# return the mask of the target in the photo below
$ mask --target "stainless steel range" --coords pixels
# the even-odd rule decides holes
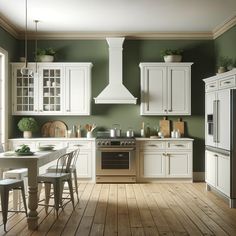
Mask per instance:
[[[96,182],[136,182],[136,173],[135,156],[136,142],[134,138],[98,138],[96,141]]]

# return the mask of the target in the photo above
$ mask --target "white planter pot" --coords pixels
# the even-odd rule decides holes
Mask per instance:
[[[222,73],[226,72],[226,71],[225,67],[219,67],[218,69],[218,73]]]
[[[182,56],[180,55],[168,55],[164,56],[164,61],[167,62],[181,62],[182,58]]]
[[[39,56],[39,61],[42,62],[53,62],[54,60],[54,56],[50,55],[41,55],[43,56]]]
[[[24,131],[23,133],[23,137],[26,138],[32,138],[32,131]]]

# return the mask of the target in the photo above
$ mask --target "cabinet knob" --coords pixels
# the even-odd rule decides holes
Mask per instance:
[[[36,112],[37,112],[37,109],[33,110]]]
[[[162,153],[163,156],[166,156],[166,153]]]
[[[166,112],[167,112],[167,109],[163,110]]]
[[[68,109],[65,111],[69,112],[71,110]]]
[[[167,110],[170,112],[173,110],[171,109]]]

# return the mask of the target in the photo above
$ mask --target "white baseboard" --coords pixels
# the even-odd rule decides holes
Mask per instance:
[[[205,172],[193,172],[193,182],[205,182]]]

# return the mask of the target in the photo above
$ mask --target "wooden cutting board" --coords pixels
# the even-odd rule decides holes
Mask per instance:
[[[44,123],[42,127],[41,128],[41,133],[42,137],[50,137],[49,132],[50,127],[52,123],[52,121],[47,121],[49,122]]]
[[[64,122],[60,121],[53,121],[51,125],[50,124],[49,133],[50,137],[66,137],[67,127],[67,126]]]
[[[167,117],[164,117],[162,121],[161,119],[159,122],[160,130],[165,138],[168,137],[170,137],[170,121],[165,118]]]
[[[181,118],[179,118],[178,121],[174,121],[173,124],[174,131],[175,130],[179,130],[181,137],[184,137],[185,129],[184,125],[185,127],[184,120],[183,122]]]

